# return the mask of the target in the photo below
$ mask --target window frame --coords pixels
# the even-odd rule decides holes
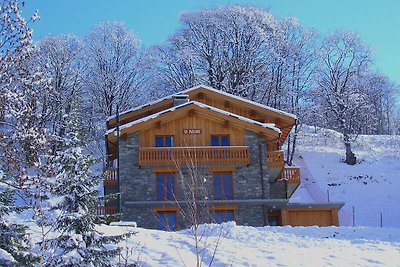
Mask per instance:
[[[176,173],[174,172],[156,172],[155,175],[155,199],[159,201],[172,201],[176,200]],[[171,175],[172,175],[173,179],[173,190],[172,194],[173,198],[169,199],[168,196],[168,176]],[[164,197],[163,198],[159,198],[158,183],[158,178],[159,176],[163,176],[163,187],[164,191],[163,194]]]
[[[218,210],[214,211],[214,217],[215,223],[220,224],[224,223],[225,222],[235,221],[235,211],[233,210]],[[227,213],[232,213],[232,220],[227,221]],[[216,218],[217,213],[218,214],[221,214],[221,222],[218,222]]]
[[[159,207],[161,208],[156,208],[154,209],[155,215],[156,225],[158,230],[167,231],[174,231],[178,230],[178,209],[174,207],[169,207],[171,208],[165,207]],[[174,224],[175,228],[173,229],[169,229],[169,226],[168,213],[176,215],[175,216],[175,220]],[[166,222],[165,229],[161,229],[160,225],[160,221],[159,217],[161,213],[163,213],[166,219]]]
[[[237,212],[238,206],[236,205],[212,205],[210,208],[214,214],[214,218],[213,216],[214,222],[219,224],[216,219],[216,214],[222,212],[222,217],[221,223],[223,222],[227,222],[226,219],[226,213],[228,212],[232,212],[233,217],[233,221],[236,221],[237,219]]]
[[[174,135],[155,135],[154,140],[154,145],[155,143],[154,147],[174,147]],[[163,142],[162,146],[157,146],[157,138],[162,138],[162,144]],[[171,138],[171,146],[166,146],[167,142],[166,143],[167,138]]]
[[[224,146],[231,146],[230,137],[230,135],[228,134],[211,134],[210,143],[211,141],[211,146],[215,146],[219,147]],[[227,145],[223,145],[222,142],[222,137],[227,137],[228,143]],[[218,141],[218,145],[214,145],[213,142],[213,136],[215,139],[216,137]]]
[[[229,200],[234,199],[234,181],[233,172],[231,171],[216,171],[212,173],[213,181],[213,198],[217,200]],[[226,174],[230,175],[230,184],[231,196],[230,198],[226,198],[225,189],[225,185],[224,183],[225,179],[224,175],[226,175]],[[221,194],[221,198],[216,198],[216,190],[215,176],[216,174],[220,175],[221,180],[220,184]]]

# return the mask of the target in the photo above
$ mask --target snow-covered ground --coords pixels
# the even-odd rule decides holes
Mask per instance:
[[[325,196],[329,193],[329,201],[345,202],[344,211],[347,211],[350,218],[350,225],[353,225],[353,206],[354,208],[355,226],[366,226],[381,227],[381,214],[383,227],[400,227],[400,136],[359,136],[353,147],[359,163],[353,166],[342,163],[344,156],[344,148],[341,135],[334,131],[323,129],[317,129],[315,134],[315,128],[305,126],[299,137],[298,149],[311,174]],[[303,185],[292,197],[291,202],[301,202],[310,201],[310,197],[304,185],[306,181],[302,181]]]
[[[201,253],[203,260],[203,266],[208,266],[212,257],[214,266],[400,266],[400,229],[393,228],[347,227],[328,227],[324,228],[314,227],[256,227],[237,226],[233,221],[220,225],[202,225],[198,232],[205,233],[199,246],[200,250],[208,248]],[[126,244],[130,247],[136,248],[129,257],[133,260],[138,259],[143,266],[195,266],[196,262],[195,244],[191,230],[184,230],[177,232],[167,232],[138,228],[136,235],[132,236]],[[101,226],[99,230],[109,233],[123,233],[127,229],[123,227]],[[214,244],[219,243],[216,249]]]
[[[233,222],[225,223],[221,225],[201,225],[198,232],[200,236],[200,257],[203,261],[202,266],[208,266],[211,260],[214,266],[400,266],[400,195],[398,191],[400,187],[400,136],[360,136],[353,148],[360,162],[352,167],[341,162],[345,152],[339,134],[333,131],[320,129],[315,133],[313,127],[305,127],[299,137],[298,147],[300,152],[296,157],[296,162],[305,167],[302,171],[302,185],[291,198],[291,202],[326,201],[328,189],[330,201],[346,203],[344,209],[352,219],[352,207],[355,207],[355,227],[268,227],[258,227],[238,226]],[[98,225],[98,230],[106,234],[120,234],[132,229],[137,233],[118,245],[123,248],[123,256],[128,255],[130,262],[138,262],[143,266],[196,266],[195,242],[191,230],[183,230],[176,232],[167,232],[130,227],[123,224],[119,226]],[[40,240],[40,232],[34,225],[29,228],[34,243]],[[380,227],[380,216],[381,212],[383,216],[383,228]],[[25,220],[29,221],[30,216],[25,216]],[[19,214],[20,220],[24,216]],[[122,264],[124,259],[120,258]]]
[[[208,265],[213,253],[216,241],[220,241],[213,262],[214,266],[400,266],[400,136],[359,136],[353,148],[359,163],[351,167],[343,163],[344,149],[340,134],[334,131],[328,130],[305,126],[299,137],[298,147],[299,151],[296,161],[308,169],[303,171],[302,185],[292,197],[290,202],[327,201],[328,190],[330,201],[346,203],[340,216],[343,222],[349,219],[348,224],[353,225],[353,206],[356,227],[264,227],[260,228],[241,226],[236,226],[234,222],[221,225],[203,225],[201,231],[205,232],[200,248],[208,247],[204,253],[204,266]],[[146,266],[194,266],[196,261],[193,237],[189,229],[173,233],[137,228],[137,234],[127,243],[137,247],[131,258],[138,258],[140,262]],[[102,225],[101,230],[105,232],[121,232],[123,228],[114,228]],[[381,212],[383,228],[381,228]],[[222,238],[217,237],[222,233]]]

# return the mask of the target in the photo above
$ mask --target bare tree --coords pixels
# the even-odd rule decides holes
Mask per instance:
[[[352,165],[356,163],[356,159],[351,147],[352,138],[355,138],[359,132],[361,122],[360,117],[371,105],[368,100],[364,85],[366,80],[366,75],[370,69],[371,59],[371,52],[361,41],[357,35],[345,32],[336,32],[325,38],[319,52],[320,64],[316,79],[318,87],[314,92],[314,98],[320,109],[325,115],[328,125],[343,134],[344,144],[346,151],[346,163]]]
[[[158,53],[160,73],[160,79],[168,81],[167,85],[177,90],[201,83],[211,86],[217,89],[238,95],[252,98],[265,83],[268,78],[265,74],[267,64],[272,55],[274,32],[277,23],[270,13],[264,10],[250,7],[233,6],[183,13],[181,17],[182,28],[170,37],[166,45],[157,47]]]
[[[203,224],[210,223],[216,223],[215,218],[209,202],[212,198],[212,180],[206,166],[199,166],[198,159],[199,154],[194,147],[186,148],[182,146],[182,150],[179,154],[184,156],[184,159],[175,160],[173,152],[171,155],[177,169],[176,178],[176,185],[180,189],[171,188],[167,188],[167,194],[173,194],[171,204],[176,205],[179,211],[179,220],[185,228],[187,227],[193,237],[194,245],[194,253],[196,257],[196,266],[199,267],[205,264],[211,267],[218,249],[219,245],[226,234],[223,227],[219,228],[217,233],[211,233],[212,230]],[[217,239],[213,242],[209,241],[210,234],[217,234]],[[166,226],[168,227],[168,221]]]
[[[115,114],[117,104],[123,111],[135,105],[135,100],[139,93],[138,89],[141,81],[140,74],[138,70],[140,58],[140,40],[130,31],[126,27],[123,23],[117,22],[113,23],[103,22],[92,29],[86,36],[84,40],[85,46],[85,55],[84,59],[85,69],[85,82],[87,91],[93,104],[93,108],[102,114],[102,118]]]
[[[39,65],[45,75],[51,82],[51,87],[47,90],[41,90],[40,95],[40,110],[43,126],[50,129],[53,134],[60,136],[64,134],[65,130],[62,126],[64,116],[68,116],[71,112],[73,104],[81,110],[83,105],[81,101],[82,95],[82,78],[83,70],[81,60],[81,56],[82,43],[78,38],[72,35],[61,35],[57,36],[49,36],[39,41],[37,45],[37,50],[34,64]]]

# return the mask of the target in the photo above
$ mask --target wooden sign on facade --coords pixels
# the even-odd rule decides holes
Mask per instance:
[[[183,134],[188,135],[197,135],[201,134],[201,129],[183,129]]]

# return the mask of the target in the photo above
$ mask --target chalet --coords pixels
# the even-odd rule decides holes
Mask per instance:
[[[290,204],[288,200],[300,184],[300,168],[285,166],[284,151],[280,149],[296,121],[297,116],[202,85],[182,91],[108,118],[105,138],[108,157],[111,166],[107,171],[104,182],[104,194],[121,192],[119,201],[107,203],[101,212],[108,213],[120,212],[124,221],[136,221],[139,227],[174,230],[189,226],[194,215],[197,221],[203,223],[228,221],[233,220],[240,225],[262,226],[267,225],[338,225],[338,211],[344,203],[314,203]]]

